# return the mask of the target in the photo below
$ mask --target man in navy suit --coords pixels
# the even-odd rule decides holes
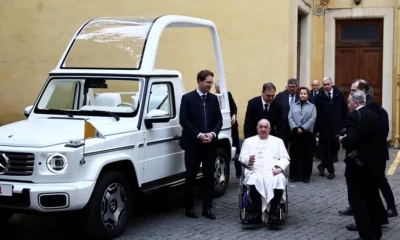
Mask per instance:
[[[203,181],[204,181],[203,190],[203,207],[202,216],[212,219],[216,218],[212,211],[213,193],[214,184],[213,180],[215,160],[217,156],[217,141],[218,135],[222,127],[222,116],[219,103],[217,96],[209,92],[213,84],[214,73],[208,70],[202,70],[197,75],[198,88],[197,89],[182,96],[180,111],[180,124],[183,128],[182,133],[182,138],[180,142],[180,146],[185,152],[185,165],[186,169],[185,186],[185,215],[191,218],[197,218],[198,216],[194,210],[194,194],[193,196],[194,185],[200,164],[202,163]]]
[[[316,96],[320,90],[320,82],[317,80],[313,80],[312,83],[311,89],[312,89],[310,93],[309,100],[312,103],[314,103],[314,100]]]
[[[284,128],[284,133],[282,136],[286,147],[287,149],[290,141],[291,132],[290,129],[288,122],[288,117],[290,109],[290,106],[299,100],[298,85],[297,79],[295,78],[290,78],[287,82],[287,89],[281,92],[276,95],[275,101],[279,102],[282,107],[282,119],[283,119],[285,123]]]

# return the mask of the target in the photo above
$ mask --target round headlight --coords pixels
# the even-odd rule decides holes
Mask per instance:
[[[64,155],[57,153],[56,154],[52,154],[47,160],[47,167],[51,172],[56,173],[63,173],[66,171],[67,167],[68,164],[67,159]]]

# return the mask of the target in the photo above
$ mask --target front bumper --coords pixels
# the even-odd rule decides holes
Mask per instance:
[[[84,208],[89,200],[95,185],[96,181],[84,181],[69,183],[45,184],[21,183],[0,181],[0,186],[4,188],[12,186],[12,196],[8,196],[0,195],[0,208],[5,208],[37,211],[42,212],[49,212],[70,211]],[[67,204],[61,207],[49,208],[43,207],[38,196],[51,195],[53,194],[66,196]],[[2,194],[6,194],[4,190]]]

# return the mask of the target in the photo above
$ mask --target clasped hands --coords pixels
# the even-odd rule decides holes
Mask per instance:
[[[282,173],[282,169],[280,167],[276,166],[271,170],[273,171],[273,175],[275,176],[281,173]],[[248,164],[251,168],[254,165],[255,161],[255,155],[251,155],[249,159],[249,164]]]
[[[214,134],[212,133],[201,133],[199,138],[202,143],[210,143],[214,137]]]

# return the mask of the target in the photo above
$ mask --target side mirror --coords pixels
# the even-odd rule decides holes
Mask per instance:
[[[169,113],[163,110],[155,109],[153,109],[148,113],[146,118],[144,121],[145,125],[147,129],[151,129],[153,127],[153,123],[169,122],[170,121],[170,117]]]
[[[26,118],[27,116],[27,119],[32,110],[33,106],[32,104],[31,106],[29,106],[24,109],[24,114]]]

